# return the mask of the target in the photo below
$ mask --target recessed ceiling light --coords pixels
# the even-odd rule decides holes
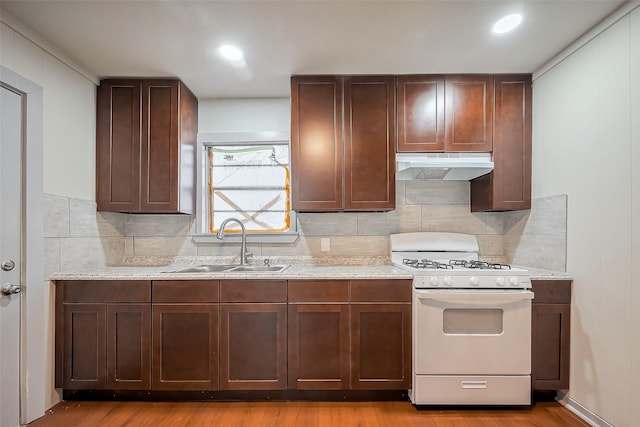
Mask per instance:
[[[230,45],[224,45],[219,47],[218,51],[222,57],[230,61],[239,61],[243,59],[243,52],[238,48],[234,46]]]
[[[505,33],[510,31],[517,27],[522,21],[522,16],[519,14],[512,14],[502,18],[495,23],[492,29],[493,33],[500,34]]]

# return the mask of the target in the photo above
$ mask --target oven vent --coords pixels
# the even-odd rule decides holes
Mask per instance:
[[[397,172],[396,176],[397,180],[460,180],[467,181],[489,173],[493,170],[494,164],[491,159],[491,153],[396,153],[397,168]]]

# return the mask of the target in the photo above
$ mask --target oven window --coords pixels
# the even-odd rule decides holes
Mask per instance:
[[[475,309],[463,308],[461,309],[445,309],[443,312],[443,333],[451,335],[499,335],[503,333],[503,309]]]

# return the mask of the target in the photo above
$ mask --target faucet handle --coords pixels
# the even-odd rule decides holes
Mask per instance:
[[[253,255],[252,253],[247,250],[245,253],[245,258],[252,257]]]

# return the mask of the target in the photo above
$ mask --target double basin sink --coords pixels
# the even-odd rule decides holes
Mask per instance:
[[[261,272],[280,273],[290,266],[288,265],[200,265],[173,271],[168,271],[165,273],[200,273],[223,272]]]

